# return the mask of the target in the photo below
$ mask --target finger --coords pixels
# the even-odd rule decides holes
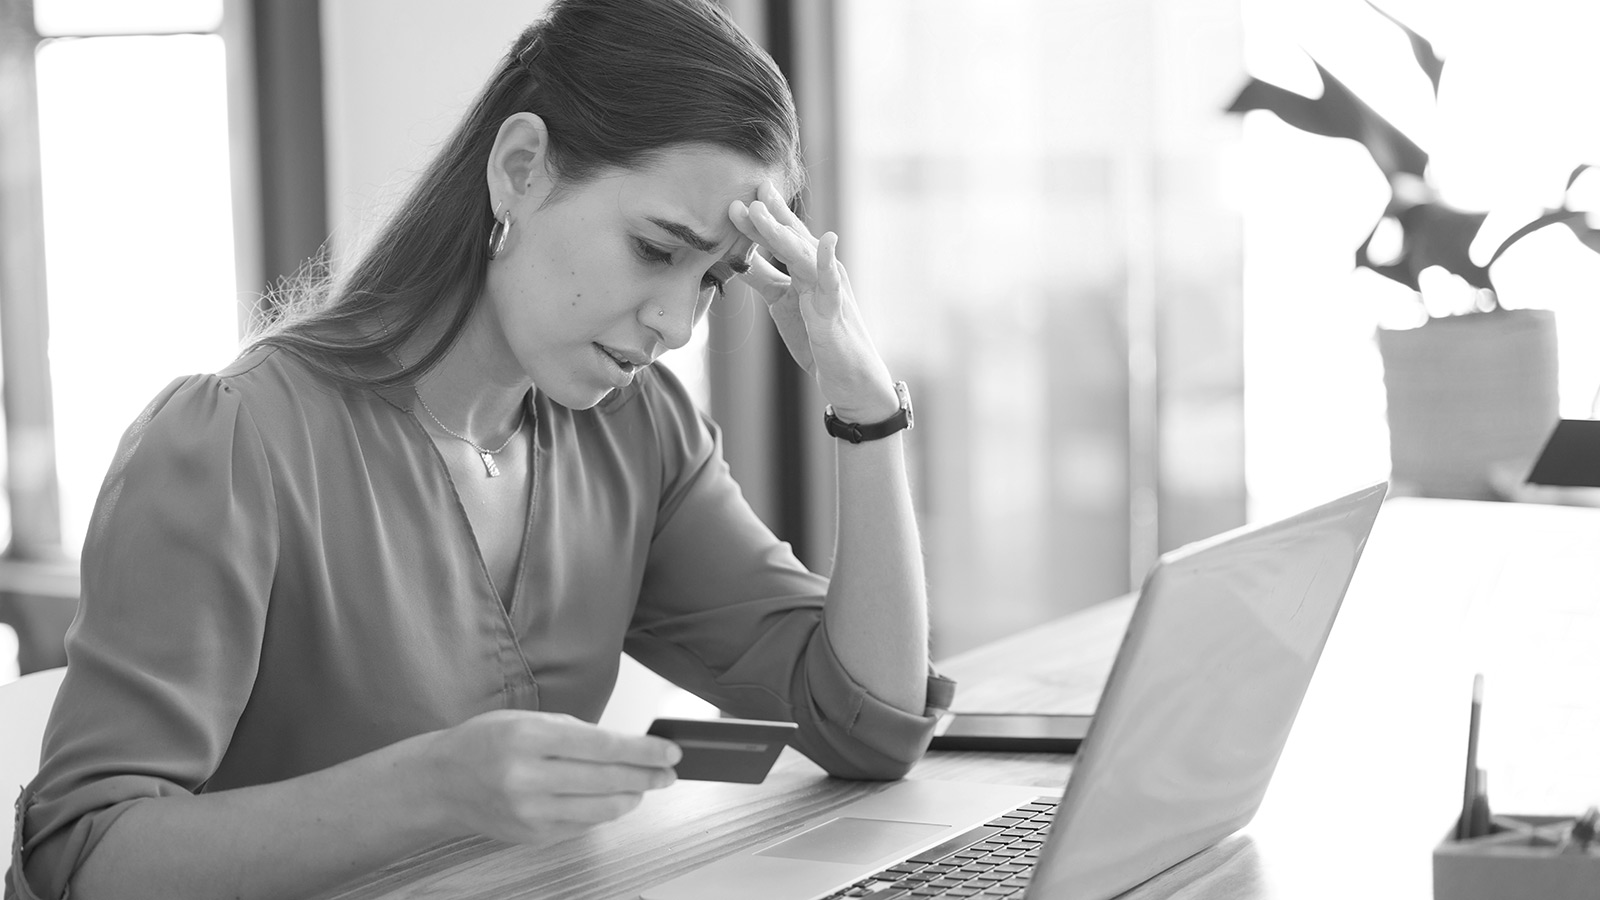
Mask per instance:
[[[729,216],[741,234],[774,255],[792,269],[798,260],[808,262],[814,267],[816,241],[798,220],[788,213],[787,207],[779,207],[780,213],[799,226],[803,235],[776,219],[772,208],[762,201],[747,204],[734,200],[730,205]],[[751,264],[752,268],[760,267],[747,282],[757,287],[770,302],[774,302],[791,283],[791,278],[757,257]],[[775,188],[770,193],[776,196]]]
[[[743,236],[759,244],[761,240],[759,231],[751,220],[748,205],[741,201],[735,200],[730,203],[729,212],[729,217],[736,228]]]
[[[554,796],[576,796],[627,793],[641,793],[669,786],[676,781],[676,773],[670,768],[654,768],[615,764],[600,764],[559,759],[542,761],[533,773],[534,786]]]
[[[789,287],[791,279],[758,253],[751,253],[748,260],[750,270],[737,276],[759,291],[769,304],[778,300]],[[752,221],[749,206],[737,200],[730,203],[729,216],[738,231],[757,245],[758,250],[766,246],[766,241],[757,225]]]
[[[778,191],[771,181],[766,181],[758,189],[758,199],[765,203],[776,219],[786,227],[790,228],[814,245],[817,239],[811,233],[808,226],[793,211],[786,200]]]
[[[789,290],[791,279],[779,271],[762,257],[756,256],[751,259],[751,270],[742,277],[751,278],[753,284],[765,284],[769,287],[758,287],[770,315],[791,355],[802,369],[809,373],[814,371],[814,358],[811,351],[809,334],[795,294]]]
[[[826,232],[819,241],[817,251],[817,289],[815,302],[819,313],[826,317],[833,317],[838,313],[842,300],[843,280],[836,253],[838,238],[835,232]]]
[[[814,373],[814,357],[811,350],[809,334],[796,298],[788,289],[793,281],[757,254],[751,258],[751,269],[743,277],[750,280],[766,302],[766,306],[791,356],[806,373]]]
[[[681,759],[682,751],[676,744],[663,738],[647,735],[629,735],[600,728],[590,723],[570,718],[553,718],[546,720],[540,755],[601,763],[615,763],[652,768],[672,767]]]
[[[808,373],[814,372],[814,358],[811,348],[809,334],[797,302],[768,303],[767,308],[789,352],[799,366]]]
[[[847,268],[843,262],[836,259],[835,266],[839,274],[842,292],[847,296],[854,296]]]
[[[749,205],[750,217],[758,232],[758,242],[767,248],[789,268],[791,276],[812,280],[815,272],[815,243],[809,236],[802,236],[778,221],[771,210],[760,200]]]
[[[644,800],[641,793],[621,793],[584,796],[546,797],[540,799],[538,808],[527,810],[529,821],[541,820],[584,825],[592,825],[616,819],[637,807]]]
[[[816,240],[810,237],[809,232],[802,234],[779,219],[776,215],[788,213],[787,208],[780,205],[775,207],[760,200],[745,203],[737,200],[730,203],[729,218],[740,233],[760,246],[769,248],[774,236],[786,231],[801,242],[795,246],[814,246]],[[767,230],[763,231],[762,225],[753,218],[758,215],[765,216]]]
[[[757,254],[751,257],[749,262],[750,270],[738,276],[760,292],[769,305],[780,300],[791,284],[791,278],[780,271],[761,255]]]

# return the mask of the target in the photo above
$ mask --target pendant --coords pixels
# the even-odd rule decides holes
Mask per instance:
[[[479,451],[479,455],[485,467],[487,477],[495,477],[500,475],[500,471],[497,466],[493,458],[492,454],[487,451]]]

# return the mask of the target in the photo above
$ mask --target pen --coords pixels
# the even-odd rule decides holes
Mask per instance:
[[[1455,835],[1457,840],[1464,840],[1475,836],[1472,832],[1474,807],[1477,802],[1480,774],[1477,764],[1477,749],[1483,690],[1483,677],[1480,672],[1474,678],[1470,712],[1468,742],[1464,782],[1463,804]]]
[[[1492,833],[1490,824],[1491,816],[1487,790],[1487,777],[1484,769],[1478,768],[1476,772],[1477,778],[1472,806],[1470,811],[1469,822],[1469,832],[1467,837],[1472,838],[1479,837]]]

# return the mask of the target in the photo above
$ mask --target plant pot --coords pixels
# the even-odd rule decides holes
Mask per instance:
[[[1377,330],[1387,398],[1393,488],[1399,494],[1468,499],[1498,499],[1490,481],[1491,469],[1509,467],[1525,470],[1537,455],[1558,418],[1557,349],[1554,312],[1523,309],[1439,318],[1413,330]]]

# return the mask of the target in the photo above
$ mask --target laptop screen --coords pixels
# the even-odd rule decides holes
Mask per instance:
[[[1148,576],[1057,816],[1053,837],[1035,876],[1030,896],[1056,897],[1051,888],[1070,888],[1073,897],[1111,896],[1209,846],[1247,823],[1262,800],[1387,488],[1380,484],[1282,521],[1228,533],[1165,555]]]

